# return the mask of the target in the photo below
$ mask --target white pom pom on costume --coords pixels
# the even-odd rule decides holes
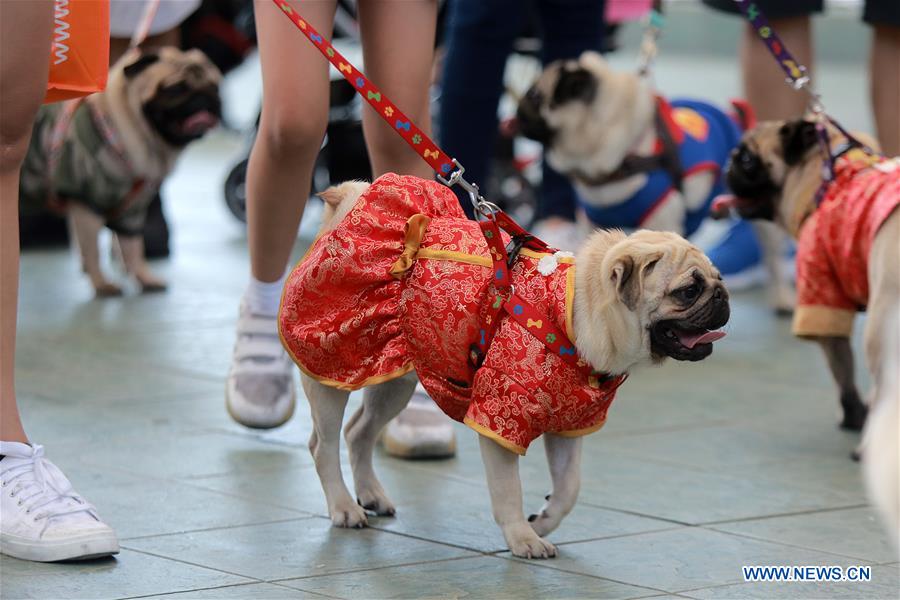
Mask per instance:
[[[540,273],[544,276],[549,276],[558,268],[558,258],[571,258],[575,256],[572,252],[558,251],[555,254],[542,257],[538,263],[537,268]]]

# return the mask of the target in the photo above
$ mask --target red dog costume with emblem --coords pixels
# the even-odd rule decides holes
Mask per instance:
[[[481,368],[473,370],[466,357],[495,294],[491,293],[492,261],[480,227],[464,215],[456,196],[442,184],[413,177],[386,174],[373,183],[339,225],[318,239],[287,279],[278,324],[285,348],[303,371],[324,384],[350,390],[396,378],[415,369],[424,387],[444,412],[514,452],[524,454],[530,442],[545,432],[577,436],[600,429],[624,375],[600,382],[556,356],[536,337],[504,313]],[[571,338],[575,267],[573,259],[523,249],[509,274],[517,296],[551,319]],[[537,271],[541,258],[558,264],[547,276]],[[542,328],[542,322],[529,320],[527,328]]]
[[[865,309],[868,301],[868,257],[874,237],[883,223],[900,204],[900,169],[896,161],[881,160],[874,165],[872,158],[857,151],[852,151],[837,161],[835,181],[831,183],[820,205],[803,223],[799,231],[797,257],[797,308],[794,316],[793,331],[797,336],[828,336],[847,337],[851,334],[855,312]]]

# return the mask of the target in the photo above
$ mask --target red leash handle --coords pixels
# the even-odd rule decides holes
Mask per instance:
[[[454,168],[453,160],[443,151],[375,86],[303,18],[298,13],[286,0],[272,0],[278,7],[313,44],[387,123],[438,173],[445,177],[451,174]]]

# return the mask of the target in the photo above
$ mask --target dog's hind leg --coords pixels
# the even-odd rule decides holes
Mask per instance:
[[[403,377],[368,387],[364,391],[363,404],[350,419],[344,429],[344,433],[347,443],[358,503],[366,510],[381,515],[392,516],[395,512],[395,507],[387,496],[374,471],[373,462],[373,452],[378,437],[385,425],[406,406],[415,388],[416,378],[414,374],[408,374]]]
[[[484,436],[479,436],[481,452],[491,499],[493,516],[500,527],[511,551],[515,556],[529,558],[547,558],[556,556],[557,552],[556,547],[538,535],[525,518],[522,506],[522,490],[518,467],[518,455]]]
[[[831,371],[840,392],[840,402],[842,413],[841,428],[853,431],[860,431],[865,423],[867,408],[860,398],[855,382],[853,353],[849,337],[820,337],[816,339],[824,351]]]
[[[83,270],[90,279],[97,297],[122,296],[122,289],[106,279],[101,269],[98,237],[104,225],[103,219],[98,215],[86,207],[75,202],[71,202],[68,209],[68,218],[71,230],[74,234],[79,249]]]
[[[340,462],[340,435],[344,411],[350,392],[323,385],[304,374],[300,376],[303,387],[310,404],[314,428],[309,445],[326,499],[331,520],[336,527],[365,527],[367,523],[365,511],[354,501],[343,480]]]
[[[538,513],[530,515],[528,519],[537,535],[544,536],[555,530],[574,507],[580,490],[580,467],[582,443],[582,438],[568,437],[547,433],[543,437],[553,488],[551,493],[545,498],[546,502]]]

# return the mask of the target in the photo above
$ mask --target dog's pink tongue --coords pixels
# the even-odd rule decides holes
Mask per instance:
[[[726,333],[721,330],[690,334],[681,332],[677,333],[680,343],[691,350],[698,344],[707,343],[711,343],[725,337]]]
[[[210,112],[204,110],[193,114],[183,122],[183,128],[189,133],[201,133],[215,126],[218,122],[217,117]]]
[[[735,208],[737,204],[737,198],[731,194],[719,194],[713,200],[710,209],[710,216],[715,219],[719,219],[728,217],[732,208]]]

